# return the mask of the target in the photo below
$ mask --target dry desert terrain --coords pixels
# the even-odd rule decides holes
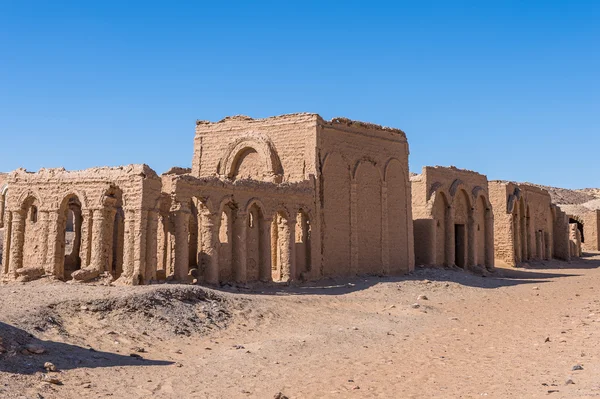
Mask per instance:
[[[419,268],[409,276],[392,278],[373,277],[331,280],[294,286],[265,286],[225,287],[216,291],[197,286],[168,284],[133,287],[115,287],[99,284],[69,284],[44,279],[25,284],[15,283],[0,285],[0,334],[5,352],[0,355],[0,398],[262,398],[362,398],[373,397],[432,398],[534,398],[538,397],[587,398],[600,396],[600,296],[600,254],[587,254],[585,258],[568,263],[556,261],[532,264],[521,269],[501,269],[485,278],[455,269]],[[44,363],[51,362],[58,371],[44,371]],[[25,349],[40,350],[45,353],[35,355]]]

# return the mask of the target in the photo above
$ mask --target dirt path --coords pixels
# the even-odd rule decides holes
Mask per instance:
[[[12,284],[0,286],[0,296],[3,300],[0,321],[17,332],[30,331],[50,349],[45,355],[0,354],[0,397],[55,398],[270,398],[280,391],[291,398],[400,397],[404,398],[545,397],[590,398],[600,396],[600,272],[600,255],[569,263],[551,262],[528,269],[500,270],[496,276],[483,278],[458,271],[423,269],[404,279],[373,278],[338,281],[330,286],[311,285],[287,289],[265,288],[260,292],[217,292],[218,300],[193,304],[195,318],[212,317],[206,308],[219,307],[229,318],[210,320],[198,331],[165,331],[173,324],[188,325],[189,314],[177,307],[142,318],[136,313],[103,312],[73,311],[73,307],[55,306],[51,313],[44,313],[48,298],[59,304],[67,300],[103,300],[126,295],[132,288],[81,286],[53,283]],[[43,362],[52,360],[62,371],[58,375],[64,386],[40,383]],[[40,316],[61,318],[60,328],[50,325],[42,331],[34,330]],[[31,364],[19,372],[1,364],[10,360]],[[132,290],[149,293],[161,287],[139,287]],[[584,370],[572,371],[574,365],[581,365]],[[128,356],[135,352],[146,360]],[[423,294],[429,299],[416,299]]]

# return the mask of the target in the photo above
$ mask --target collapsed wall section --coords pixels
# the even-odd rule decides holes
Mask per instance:
[[[96,277],[102,273],[107,273],[127,284],[137,284],[144,276],[146,265],[146,250],[148,225],[152,219],[161,188],[160,180],[154,171],[145,165],[131,165],[117,168],[102,167],[78,171],[66,171],[62,169],[43,169],[36,173],[31,173],[21,169],[11,172],[8,177],[10,192],[6,205],[6,228],[4,240],[4,255],[2,261],[2,275],[4,279],[28,280],[45,274],[66,280],[71,278],[84,280]]]

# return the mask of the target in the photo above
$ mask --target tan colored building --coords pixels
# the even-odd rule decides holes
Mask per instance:
[[[148,234],[160,193],[160,179],[147,165],[131,165],[124,167],[112,168],[108,167],[69,172],[62,169],[43,169],[36,173],[31,173],[21,169],[11,172],[8,177],[10,191],[6,205],[6,221],[2,270],[5,279],[16,279],[27,280],[45,275],[52,275],[61,279],[72,278],[85,280],[107,273],[127,284],[137,283],[137,279],[144,279],[148,262],[152,263],[152,255],[145,249],[151,246],[151,238]],[[69,212],[74,223],[73,234],[69,237],[66,226]],[[71,242],[67,251],[67,240]]]
[[[533,260],[548,260],[556,257],[560,259],[569,260],[568,218],[560,209],[551,203],[550,194],[545,190],[531,185],[500,181],[489,181],[490,200],[495,211],[495,252],[496,262],[500,261],[510,266],[514,266]]]
[[[580,233],[581,241],[582,250],[596,252],[600,251],[600,210],[591,210],[580,205],[559,205],[568,215],[570,223],[575,223]]]
[[[424,167],[421,174],[411,177],[412,189],[412,200],[415,241],[415,263],[421,265],[454,265],[467,268],[478,265],[490,269],[494,268],[494,217],[488,195],[488,182],[486,176],[470,171],[458,169],[454,167]]]
[[[414,258],[410,187],[408,173],[408,145],[405,134],[400,130],[339,118],[327,121],[315,114],[294,114],[262,119],[240,116],[227,118],[217,123],[197,121],[192,169],[175,168],[159,177],[145,165],[71,172],[54,169],[31,173],[21,170],[9,174],[10,195],[7,202],[8,220],[2,269],[5,279],[34,278],[43,273],[66,279],[88,280],[102,273],[109,273],[124,284],[135,284],[164,279],[186,281],[192,278],[211,283],[306,279],[363,274],[401,274],[414,269]],[[69,212],[73,213],[73,252],[65,254],[68,229]]]
[[[339,118],[327,122],[315,114],[295,114],[256,120],[246,117],[231,117],[215,123],[201,121],[197,122],[192,173],[163,175],[163,190],[172,200],[171,209],[178,209],[179,226],[190,226],[194,240],[187,241],[188,231],[176,231],[165,240],[173,243],[162,247],[174,248],[175,260],[170,262],[168,253],[162,257],[171,265],[173,274],[181,278],[190,267],[199,268],[199,277],[211,283],[233,281],[313,279],[329,276],[347,276],[359,274],[396,274],[408,272],[414,268],[413,240],[408,171],[408,145],[405,134],[400,130]]]
[[[582,257],[582,245],[581,232],[579,228],[577,223],[571,223],[569,226],[570,251],[570,257]]]

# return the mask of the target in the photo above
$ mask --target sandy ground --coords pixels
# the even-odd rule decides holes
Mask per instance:
[[[0,355],[0,398],[271,398],[280,391],[290,398],[480,398],[588,398],[600,396],[600,255],[596,254],[571,263],[551,262],[530,265],[528,269],[499,269],[494,276],[480,277],[456,270],[422,269],[404,278],[367,278],[324,282],[293,287],[226,288],[216,291],[187,286],[111,287],[99,285],[76,285],[47,281],[0,285],[0,333],[9,352]],[[47,374],[57,377],[62,386],[41,382],[44,362],[53,362],[60,372]],[[43,345],[47,352],[39,355],[21,353],[23,345],[31,342]],[[583,370],[572,370],[578,364]]]

